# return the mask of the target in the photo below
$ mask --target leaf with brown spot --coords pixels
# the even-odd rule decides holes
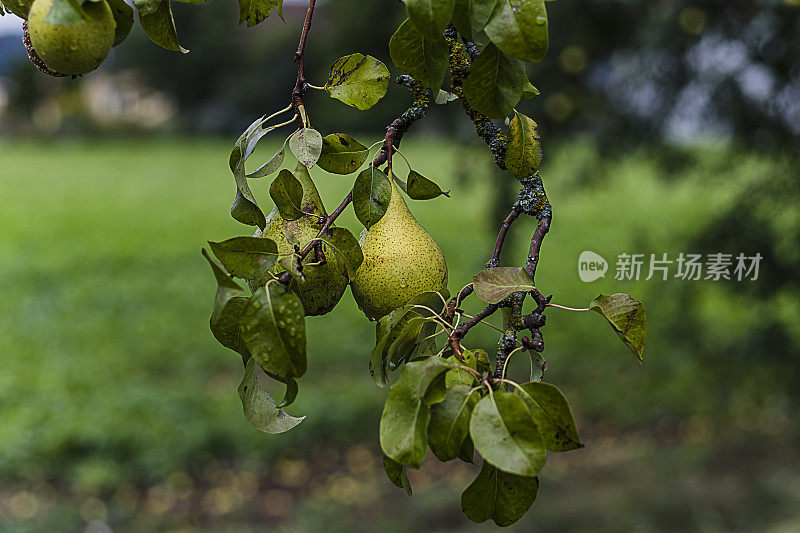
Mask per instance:
[[[645,308],[642,303],[634,299],[628,294],[618,293],[611,296],[600,294],[592,301],[589,308],[604,316],[625,345],[636,355],[640,363],[642,362],[644,345],[646,340],[647,324]]]

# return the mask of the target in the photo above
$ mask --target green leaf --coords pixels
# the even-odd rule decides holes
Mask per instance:
[[[516,292],[533,290],[535,286],[529,275],[524,268],[518,267],[495,267],[495,268],[483,270],[477,273],[473,278],[473,285],[476,296],[485,301],[493,304],[498,303],[510,295]]]
[[[291,405],[295,400],[298,394],[299,390],[298,385],[296,380],[291,378],[286,381],[286,390],[284,398],[278,406],[278,407],[282,408]]]
[[[512,111],[521,98],[525,73],[523,63],[519,60],[507,57],[496,46],[488,45],[473,61],[469,74],[463,84],[464,94],[469,104],[477,111],[491,118],[504,118]]]
[[[410,357],[416,346],[424,325],[433,320],[429,318],[424,317],[411,310],[406,316],[406,320],[402,328],[398,328],[394,331],[399,332],[396,337],[388,346],[384,355],[389,362],[391,369],[397,368]],[[441,386],[444,387],[444,378]]]
[[[241,318],[241,333],[247,347],[262,369],[273,378],[286,383],[291,378],[301,377],[306,372],[306,338],[303,306],[298,296],[280,283],[271,282],[255,292]]]
[[[246,21],[248,27],[258,24],[267,18],[276,7],[280,12],[284,0],[238,0],[239,10],[239,25]]]
[[[494,11],[485,28],[486,33],[493,43],[503,52],[509,56],[530,62],[537,62],[543,60],[548,48],[548,22],[544,0],[498,0]]]
[[[456,458],[469,431],[469,423],[473,408],[480,397],[479,389],[472,390],[469,385],[456,385],[447,388],[444,400],[431,407],[431,416],[428,428],[428,439],[430,448],[439,460],[446,461]]]
[[[542,157],[541,144],[536,122],[525,115],[514,111],[514,117],[509,124],[508,140],[505,158],[505,163],[509,172],[518,178],[526,178],[532,176],[539,168]]]
[[[521,390],[515,388],[515,393],[521,396],[527,405],[537,425],[548,450],[557,451],[568,451],[583,447],[568,403],[562,392],[554,385],[542,382],[530,382],[520,386]]]
[[[331,97],[337,99],[350,106],[363,110],[371,108],[387,93],[390,73],[387,67],[380,61],[372,56],[356,53],[339,58],[332,66],[325,88]]]
[[[115,31],[115,37],[113,46],[117,46],[126,39],[130,32],[134,23],[133,8],[127,4],[124,0],[107,0],[112,12],[116,24]]]
[[[147,36],[156,44],[168,50],[177,51],[183,53],[187,53],[190,51],[180,46],[178,42],[177,33],[169,0],[133,0],[134,5],[139,13],[139,21]]]
[[[480,372],[488,372],[491,368],[491,366],[488,354],[485,349],[476,349],[471,351],[475,354],[476,362],[476,369]]]
[[[448,48],[443,38],[433,40],[424,38],[414,26],[410,20],[406,19],[390,39],[389,44],[390,55],[394,64],[412,76],[426,87],[436,90],[440,88],[448,68]]]
[[[531,367],[530,380],[533,381],[538,382],[542,380],[544,373],[547,367],[546,362],[541,353],[534,350],[528,350],[530,358]]]
[[[460,34],[466,39],[472,42],[481,48],[488,43],[488,38],[484,32],[484,28],[494,10],[497,0],[457,0],[453,15],[453,21],[454,25]]]
[[[400,378],[390,389],[385,404],[380,423],[380,444],[385,454],[397,463],[418,468],[424,460],[427,448],[426,432],[430,415],[430,408],[423,400],[428,389],[439,376],[451,368],[451,364],[439,357],[429,357],[418,361],[409,363],[404,367]]]
[[[457,95],[440,89],[434,99],[435,103],[440,105],[445,104],[458,99]]]
[[[319,159],[317,163],[321,168],[331,173],[344,175],[356,172],[363,164],[366,160],[369,153],[366,147],[361,144],[348,134],[340,133],[327,135],[323,138],[322,151]]]
[[[410,497],[412,494],[412,489],[404,466],[392,460],[391,458],[384,456],[383,460],[385,473],[391,482],[398,487],[404,489]]]
[[[246,160],[253,152],[259,140],[275,127],[263,127],[264,117],[260,117],[253,122],[240,136],[235,143],[229,159],[229,165],[235,180],[237,188],[236,196],[231,209],[231,214],[234,219],[242,223],[264,229],[266,222],[264,214],[258,206],[246,180],[245,167]]]
[[[623,342],[637,357],[641,364],[643,358],[643,351],[646,338],[647,328],[646,313],[643,304],[627,294],[618,293],[611,296],[600,294],[591,302],[590,309],[604,316]]]
[[[449,297],[449,292],[445,289],[441,293],[431,292],[426,292],[411,298],[407,304],[391,312],[379,320],[376,327],[376,344],[369,362],[370,375],[378,386],[383,387],[387,381],[387,365],[395,370],[402,361],[406,360],[416,353],[420,355],[431,355],[439,350],[429,353],[420,353],[418,349],[422,339],[432,334],[436,329],[430,318],[432,314],[427,310],[414,307],[420,305],[427,307],[437,313],[441,312],[444,306],[442,299]]]
[[[405,190],[411,199],[418,200],[426,200],[435,198],[441,195],[449,196],[448,192],[444,192],[436,183],[423,176],[414,170],[410,170],[407,180]]]
[[[298,256],[294,254],[279,257],[278,264],[296,280],[299,282],[305,281],[305,277],[299,267]]]
[[[237,352],[246,360],[252,357],[241,336],[240,329],[240,323],[241,317],[250,299],[246,297],[234,297],[227,300],[221,308],[215,309],[210,321],[210,328],[213,335],[218,342],[223,346]]]
[[[474,445],[470,436],[467,435],[464,440],[461,448],[457,457],[464,462],[474,464]]]
[[[523,84],[522,99],[529,99],[539,95],[540,91],[533,85],[526,74]]]
[[[352,277],[363,262],[363,253],[360,245],[357,239],[348,229],[341,227],[335,227],[330,229],[331,234],[322,239],[331,246],[344,261],[348,276]]]
[[[278,170],[283,163],[285,155],[285,150],[288,139],[287,139],[279,150],[269,159],[257,169],[250,173],[246,174],[245,178],[254,179],[265,177]]]
[[[447,372],[445,385],[448,389],[454,386],[461,385],[474,386],[476,379],[475,375],[465,370],[455,368]],[[455,355],[446,358],[455,365],[467,366],[467,367],[475,369],[472,365],[476,363],[474,354],[469,350],[465,350],[461,355],[465,362],[461,362]]]
[[[400,362],[408,358],[415,348],[417,340],[422,330],[421,321],[425,321],[420,315],[412,311],[404,311],[397,319],[387,322],[389,315],[381,318],[376,328],[376,345],[370,358],[369,365],[370,375],[378,386],[383,387],[387,382],[387,368],[396,369]],[[392,312],[403,311],[402,308]]]
[[[425,38],[433,40],[441,38],[445,29],[450,21],[452,17],[455,0],[403,0],[406,5],[408,17],[411,20],[415,27]]]
[[[11,13],[23,19],[27,20],[29,11],[34,0],[0,0],[0,17],[4,14],[4,7],[5,9],[5,13]]]
[[[430,407],[432,407],[444,401],[446,395],[445,380],[446,371],[436,377],[427,390],[423,398],[424,403]]]
[[[221,264],[208,255],[204,248],[201,252],[211,267],[218,284],[212,315],[210,319],[210,328],[213,335],[223,346],[239,353],[245,360],[249,358],[250,354],[240,334],[239,321],[249,299],[243,296],[244,290],[230,275]]]
[[[296,220],[302,216],[303,212],[301,207],[303,195],[303,187],[299,180],[288,170],[283,169],[273,181],[270,186],[269,190],[269,194],[276,206],[282,219],[289,221]]]
[[[236,237],[220,242],[209,242],[212,251],[233,276],[246,279],[254,279],[265,275],[276,263],[278,251],[276,243],[270,239],[258,237]]]
[[[301,128],[290,137],[288,142],[290,150],[294,154],[298,161],[307,167],[312,168],[316,163],[321,155],[322,147],[322,136],[317,130],[310,128]]]
[[[516,393],[497,391],[484,397],[475,405],[470,423],[470,433],[476,449],[485,460],[504,471],[523,476],[536,476],[544,465],[546,458],[546,449],[541,435],[525,402]]]
[[[524,477],[504,472],[484,460],[480,473],[476,478],[462,494],[461,505],[464,514],[472,521],[478,523],[491,519],[500,527],[511,525],[524,515],[531,506],[537,495],[539,484],[537,477]]]
[[[275,401],[263,390],[258,382],[256,371],[256,361],[252,358],[246,364],[244,377],[238,388],[238,393],[243,406],[245,418],[257,429],[268,434],[276,434],[285,432],[296,426],[306,418],[304,417],[297,418],[287,414],[283,409],[279,408]]]
[[[391,196],[391,184],[385,173],[377,168],[370,166],[361,172],[355,180],[353,188],[353,207],[356,215],[360,222],[368,229],[385,215]]]

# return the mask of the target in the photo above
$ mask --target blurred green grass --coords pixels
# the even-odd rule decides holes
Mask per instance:
[[[291,531],[313,531],[336,520],[342,531],[431,529],[456,531],[470,526],[458,513],[458,495],[473,474],[469,467],[427,464],[411,475],[421,497],[408,501],[383,479],[378,462],[377,427],[385,391],[374,386],[366,371],[375,333],[347,293],[338,308],[326,317],[309,319],[309,372],[300,382],[300,396],[289,412],[309,416],[297,429],[280,436],[261,435],[244,420],[236,390],[242,371],[239,356],[216,345],[207,323],[216,286],[199,250],[206,242],[250,233],[227,215],[234,188],[227,165],[229,142],[167,139],[156,141],[1,142],[0,147],[0,369],[0,526],[42,532],[57,522],[75,527],[97,518],[127,530],[193,527],[220,531],[234,522],[242,530],[265,518]],[[736,283],[613,280],[617,253],[686,253],[750,186],[788,167],[780,158],[700,148],[683,155],[687,162],[672,169],[649,149],[606,159],[592,143],[575,141],[548,152],[543,176],[556,217],[543,249],[537,280],[540,289],[563,305],[583,307],[599,292],[629,292],[646,303],[650,330],[642,368],[597,315],[549,311],[545,333],[549,380],[560,386],[570,400],[588,448],[549,460],[535,507],[521,526],[557,531],[609,522],[602,530],[731,530],[759,524],[793,524],[790,509],[800,502],[800,477],[791,473],[797,458],[771,468],[754,468],[761,456],[746,454],[752,440],[782,459],[796,442],[792,390],[782,385],[765,390],[783,371],[775,361],[760,365],[747,358],[731,359],[730,347],[747,341],[762,323],[777,327],[798,346],[796,282],[754,308],[744,328],[743,306],[751,305]],[[467,283],[489,255],[499,222],[490,220],[495,173],[482,146],[459,147],[440,139],[404,140],[403,151],[416,169],[452,191],[452,198],[413,203],[412,210],[441,244],[449,263],[451,293]],[[797,217],[778,200],[774,245],[779,257],[794,260]],[[588,284],[578,280],[576,262],[583,249],[601,253],[611,264],[605,279]],[[320,172],[314,175],[329,210],[339,203],[353,180]],[[519,221],[503,263],[522,264],[533,220]],[[491,350],[497,341],[492,330],[485,327],[466,344]],[[268,210],[267,180],[251,183],[262,205]],[[349,209],[341,223],[357,233],[359,227]],[[721,448],[742,458],[715,464]],[[178,513],[181,491],[188,493],[185,514]],[[679,318],[689,309],[693,317],[690,328]],[[735,363],[732,380],[724,378],[727,363]],[[755,252],[748,249],[713,249],[708,252]],[[717,490],[722,474],[731,493]],[[766,347],[755,342],[750,358]],[[690,503],[693,511],[675,518]]]

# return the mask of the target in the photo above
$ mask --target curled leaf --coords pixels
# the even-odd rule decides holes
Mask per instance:
[[[261,387],[256,376],[257,365],[252,357],[246,364],[244,377],[238,388],[238,394],[242,403],[245,418],[257,429],[266,433],[275,434],[286,432],[296,426],[306,418],[289,416]]]
[[[212,251],[233,276],[246,279],[253,279],[263,276],[274,267],[278,252],[277,245],[272,239],[257,237],[236,237],[220,242],[209,242]]]
[[[413,170],[410,170],[404,190],[413,200],[426,200],[435,198],[441,195],[449,196],[448,192],[443,191],[436,183],[425,177]]]
[[[283,169],[273,181],[269,189],[269,193],[277,208],[280,215],[284,220],[291,221],[300,218],[303,214],[301,206],[303,195],[303,187],[299,180],[288,170]]]
[[[499,526],[504,527],[512,524],[521,518],[531,506],[537,495],[539,484],[537,477],[525,477],[504,472],[485,460],[476,478],[462,494],[461,505],[464,514],[472,521],[478,523],[491,519]]]
[[[300,163],[311,169],[317,162],[320,157],[322,150],[322,136],[317,130],[310,128],[301,128],[290,137],[288,142],[290,149]]]
[[[618,293],[610,296],[600,294],[590,303],[590,309],[604,316],[625,345],[636,355],[640,363],[643,359],[643,350],[646,339],[647,327],[646,313],[643,304],[627,294]]]
[[[404,489],[410,497],[412,494],[412,489],[404,466],[398,463],[385,455],[383,459],[385,473],[391,482],[398,487]]]

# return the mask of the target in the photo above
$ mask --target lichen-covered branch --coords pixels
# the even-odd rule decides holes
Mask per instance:
[[[445,32],[444,36],[449,48],[449,63],[451,75],[451,91],[457,96],[466,115],[473,123],[477,133],[489,147],[496,165],[506,171],[505,160],[508,139],[498,124],[474,109],[466,100],[463,89],[463,81],[469,74],[471,62],[478,54],[478,49],[473,42],[458,43],[457,32],[451,23]],[[487,269],[499,266],[500,254],[511,224],[523,213],[538,219],[537,227],[532,237],[525,269],[534,281],[543,239],[549,231],[552,218],[552,209],[546,195],[540,175],[536,173],[520,180],[522,187],[510,213],[503,222],[499,231],[492,256],[487,263]],[[544,325],[543,306],[541,302],[545,300],[537,289],[530,292],[537,303],[537,310],[529,315],[522,316],[525,293],[516,293],[499,304],[489,305],[477,315],[485,318],[504,306],[510,308],[510,314],[498,347],[494,377],[502,378],[506,360],[517,345],[517,332],[530,328],[532,339],[524,338],[524,348],[539,351],[543,350],[543,339],[539,328]],[[456,351],[460,340],[474,324],[470,321],[452,334],[450,346]],[[447,312],[450,317],[462,299],[458,297],[448,304]]]

